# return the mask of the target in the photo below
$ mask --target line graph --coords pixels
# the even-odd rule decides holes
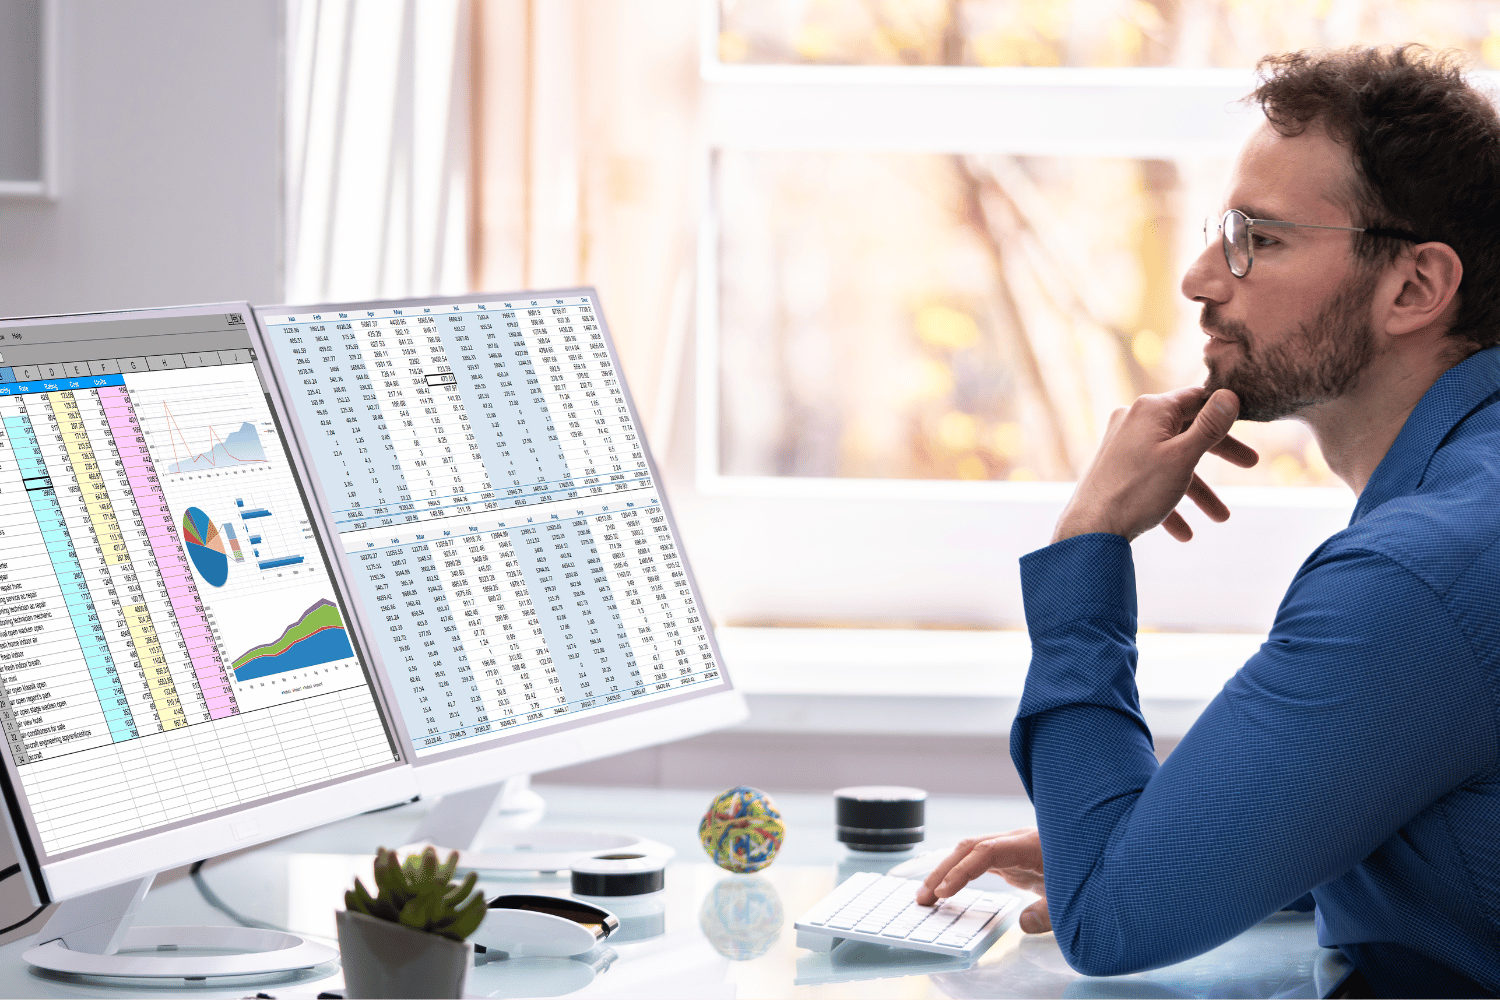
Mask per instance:
[[[256,474],[281,465],[277,432],[252,372],[231,372],[231,367],[196,369],[202,384],[169,388],[147,384],[130,390],[139,422],[158,474],[164,477],[201,479],[229,475]]]
[[[169,474],[231,467],[235,465],[266,464],[267,459],[255,425],[248,421],[242,421],[237,429],[222,437],[215,426],[209,425],[201,429],[209,446],[205,451],[195,452],[173,414],[170,406],[164,399],[161,403],[172,459],[166,466]]]

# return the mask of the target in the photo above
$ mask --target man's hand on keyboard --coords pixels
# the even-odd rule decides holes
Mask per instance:
[[[967,839],[959,843],[953,852],[933,869],[916,894],[916,901],[924,906],[952,896],[985,872],[995,872],[1015,887],[1042,895],[1041,899],[1027,907],[1019,918],[1020,927],[1028,933],[1040,933],[1052,929],[1045,894],[1042,854],[1037,829],[1023,828],[1006,832]]]

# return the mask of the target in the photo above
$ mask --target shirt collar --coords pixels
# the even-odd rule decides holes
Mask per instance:
[[[1456,426],[1500,390],[1500,345],[1479,351],[1443,374],[1421,398],[1361,493],[1350,521],[1351,526],[1389,500],[1411,493],[1417,488],[1438,448]]]

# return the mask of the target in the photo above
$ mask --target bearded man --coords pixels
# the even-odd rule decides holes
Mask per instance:
[[[1255,97],[1267,118],[1237,158],[1222,213],[1207,224],[1208,246],[1183,278],[1182,293],[1202,307],[1206,385],[1143,398],[1113,416],[1099,451],[1062,515],[1052,542],[1020,563],[1033,658],[1012,736],[1012,756],[1036,809],[1038,828],[967,840],[926,879],[919,902],[949,896],[987,869],[1046,895],[1021,916],[1026,931],[1053,929],[1069,964],[1085,974],[1123,974],[1176,962],[1211,949],[1282,908],[1315,900],[1320,943],[1343,949],[1357,969],[1352,996],[1471,996],[1500,994],[1500,346],[1500,119],[1449,60],[1410,48],[1267,57]],[[1129,541],[1158,525],[1185,542],[1193,532],[1174,508],[1186,495],[1216,521],[1230,512],[1193,471],[1207,451],[1246,466],[1257,456],[1229,434],[1234,420],[1300,419],[1311,428],[1330,467],[1359,497],[1349,526],[1315,549],[1294,577],[1266,642],[1223,689],[1164,763],[1158,765],[1135,691],[1135,591]]]

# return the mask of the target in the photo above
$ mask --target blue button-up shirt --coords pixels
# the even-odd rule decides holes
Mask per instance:
[[[1443,990],[1500,993],[1500,348],[1491,347],[1447,371],[1420,400],[1360,497],[1349,526],[1320,545],[1300,567],[1277,613],[1268,640],[1225,686],[1163,764],[1157,763],[1134,685],[1136,610],[1131,547],[1117,534],[1080,535],[1025,556],[1021,568],[1033,659],[1011,738],[1012,756],[1037,810],[1050,912],[1060,947],[1076,970],[1092,974],[1122,974],[1176,962],[1214,947],[1311,891],[1317,903],[1321,943],[1344,947],[1376,989],[1389,995],[1453,995]]]

